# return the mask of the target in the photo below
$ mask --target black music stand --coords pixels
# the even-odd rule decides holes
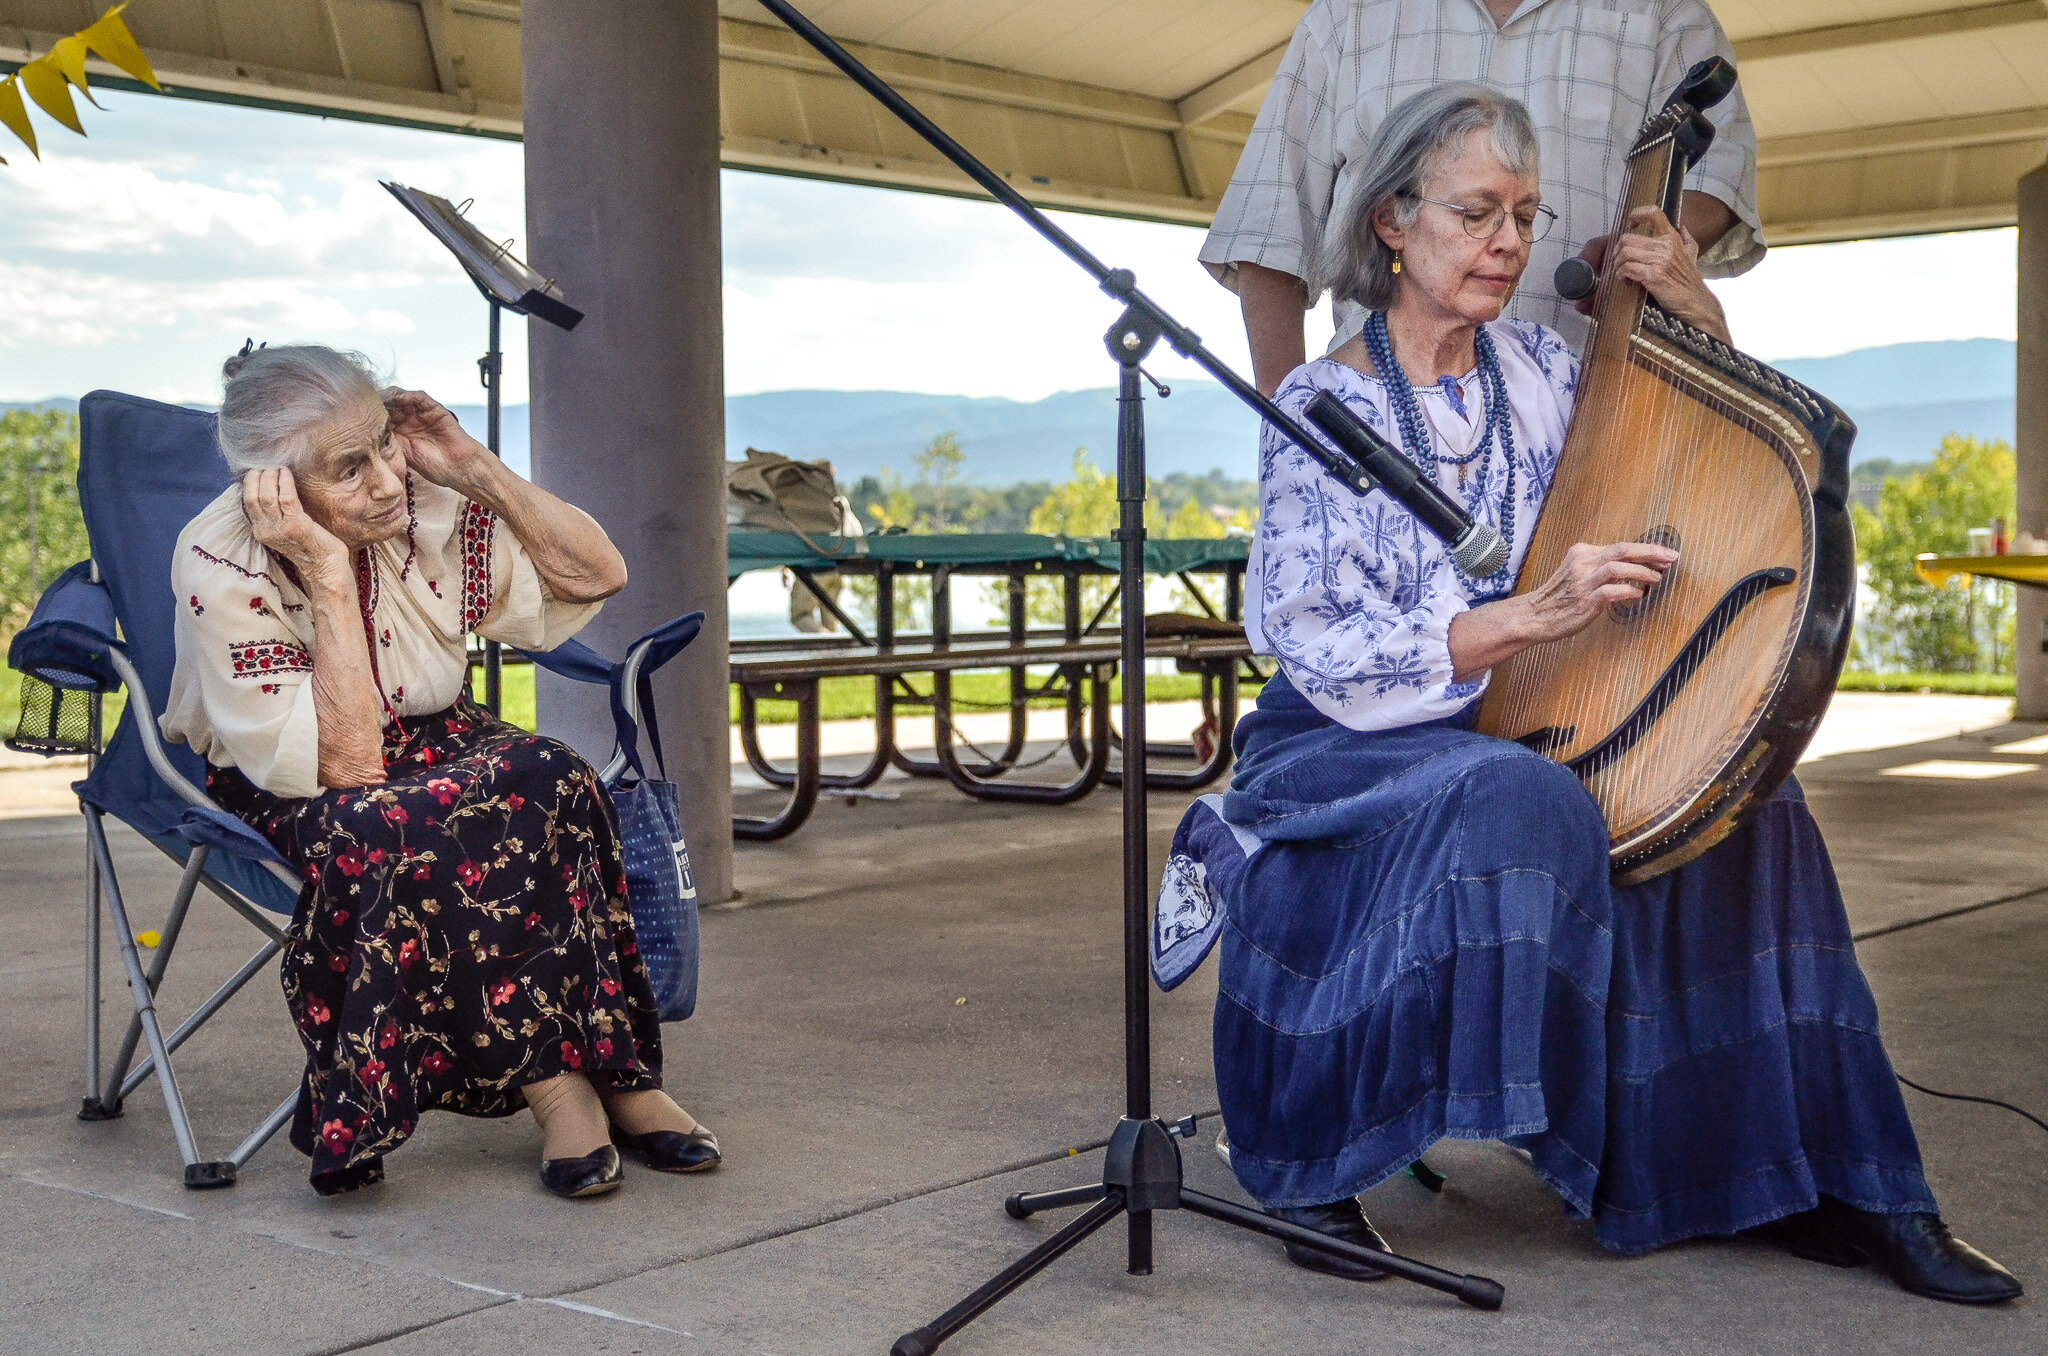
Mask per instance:
[[[1120,1214],[1129,1218],[1128,1273],[1152,1273],[1152,1212],[1185,1209],[1253,1232],[1368,1265],[1448,1293],[1479,1309],[1499,1309],[1505,1289],[1491,1278],[1456,1274],[1394,1254],[1376,1252],[1185,1187],[1178,1138],[1193,1137],[1195,1117],[1169,1125],[1151,1110],[1149,1004],[1150,875],[1148,866],[1143,592],[1146,490],[1142,363],[1161,339],[1212,376],[1361,494],[1376,484],[1359,463],[1318,440],[1203,347],[1197,337],[1140,291],[1130,270],[1111,270],[785,0],[760,0],[767,9],[1091,276],[1126,308],[1103,338],[1119,369],[1117,476],[1120,551],[1122,708],[1122,893],[1124,930],[1126,1111],[1107,1143],[1102,1181],[1057,1191],[1010,1196],[1005,1211],[1018,1220],[1042,1210],[1087,1205],[1088,1209],[937,1319],[898,1338],[891,1356],[930,1356],[945,1340]]]
[[[457,260],[489,304],[487,353],[478,360],[480,379],[487,393],[487,446],[494,455],[501,455],[501,313],[506,310],[539,318],[566,330],[573,330],[584,314],[566,303],[553,283],[510,253],[509,245],[491,241],[464,216],[468,203],[458,206],[439,196],[392,182],[381,182]],[[484,645],[485,705],[494,715],[501,714],[501,645],[491,640]]]

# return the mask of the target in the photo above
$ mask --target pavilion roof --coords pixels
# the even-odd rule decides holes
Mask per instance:
[[[986,159],[1043,203],[1171,221],[1207,222],[1305,0],[812,0],[808,12]],[[1761,198],[1769,236],[1780,243],[2010,224],[2016,178],[2048,158],[2048,0],[1943,3],[1928,0],[1708,0],[1732,37],[1761,140]],[[510,137],[520,131],[519,4],[495,0],[147,0],[124,15],[173,93]],[[719,0],[726,163],[819,177],[961,192],[967,182],[749,0]],[[0,0],[0,70],[96,18],[102,0]]]

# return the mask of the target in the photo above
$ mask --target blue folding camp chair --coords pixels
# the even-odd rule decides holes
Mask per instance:
[[[11,642],[8,663],[25,675],[22,721],[11,746],[47,754],[82,752],[90,758],[89,776],[76,784],[88,836],[88,945],[84,1121],[118,1118],[125,1098],[154,1074],[164,1099],[189,1189],[223,1187],[294,1114],[298,1086],[224,1160],[201,1159],[170,1057],[281,950],[287,937],[270,915],[292,916],[303,884],[267,840],[206,796],[204,760],[183,745],[166,745],[158,728],[175,666],[171,564],[177,535],[233,478],[217,447],[213,414],[100,390],[80,400],[80,499],[93,557],[68,569],[46,589],[30,622]],[[264,935],[263,946],[166,1036],[154,1001],[194,898],[202,886]],[[637,732],[643,679],[692,640],[703,617],[693,614],[649,631],[615,665],[575,640],[536,660],[569,678],[611,685],[618,729]],[[105,816],[120,820],[185,867],[147,971],[106,837]],[[99,1008],[102,905],[118,939],[135,1012],[111,1066],[103,1066]],[[113,739],[100,746],[103,695],[122,687],[129,695]],[[609,781],[628,763],[622,747],[605,770]],[[147,1045],[147,1057],[134,1064],[138,1044]]]
[[[45,591],[29,624],[10,646],[9,664],[49,689],[26,693],[28,747],[42,734],[52,754],[75,747],[82,714],[89,776],[74,786],[85,818],[89,849],[85,1099],[79,1115],[88,1122],[118,1117],[126,1097],[153,1074],[162,1092],[189,1188],[222,1187],[291,1118],[297,1088],[224,1160],[201,1159],[170,1056],[276,955],[286,938],[274,915],[290,918],[301,882],[266,840],[214,804],[204,792],[204,762],[187,747],[165,745],[158,730],[175,662],[170,571],[177,534],[233,479],[217,447],[211,414],[100,390],[81,399],[79,491],[93,558],[69,569]],[[154,998],[201,885],[265,935],[262,947],[167,1036],[162,1029]],[[106,836],[105,817],[118,819],[185,867],[147,971]],[[100,1025],[101,906],[118,940],[135,1012],[111,1066],[103,1067]],[[98,749],[100,698],[124,685],[129,699],[112,739]],[[147,1056],[132,1068],[138,1043],[147,1044]]]

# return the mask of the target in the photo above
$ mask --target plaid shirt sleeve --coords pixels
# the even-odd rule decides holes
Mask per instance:
[[[1327,216],[1342,156],[1334,144],[1339,115],[1333,107],[1340,56],[1323,19],[1327,6],[1316,5],[1298,25],[1198,257],[1223,286],[1237,291],[1237,263],[1249,262],[1307,279]]]
[[[1728,205],[1737,218],[1730,230],[1698,260],[1705,277],[1725,277],[1743,274],[1761,260],[1766,250],[1756,198],[1757,143],[1740,82],[1727,98],[1708,114],[1719,132],[1707,154],[1686,177],[1686,189],[1710,194]],[[1675,89],[1691,66],[1715,54],[1734,63],[1732,44],[1702,0],[1676,0],[1662,14],[1658,44],[1659,68],[1655,88],[1662,97]]]

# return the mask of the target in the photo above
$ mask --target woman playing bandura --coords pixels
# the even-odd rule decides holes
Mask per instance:
[[[1634,1253],[1696,1236],[1745,1233],[1819,1261],[1877,1264],[1907,1290],[1948,1300],[1987,1303],[2021,1293],[2009,1272],[1954,1238],[1937,1215],[1819,831],[1791,782],[1742,829],[1698,860],[1638,887],[1610,887],[1606,828],[1593,801],[1566,767],[1470,728],[1491,668],[1523,650],[1576,634],[1657,582],[1679,557],[1659,544],[1577,544],[1551,579],[1519,596],[1512,589],[1558,459],[1579,365],[1554,331],[1499,317],[1545,227],[1533,128],[1521,104],[1478,85],[1447,85],[1412,96],[1387,117],[1325,244],[1324,284],[1371,311],[1363,335],[1288,376],[1275,399],[1297,417],[1317,391],[1329,390],[1513,545],[1507,566],[1483,580],[1460,574],[1444,546],[1383,494],[1356,496],[1270,427],[1261,450],[1262,520],[1250,555],[1247,632],[1281,667],[1237,731],[1239,766],[1221,818],[1261,844],[1220,889],[1224,917],[1215,1056],[1231,1161],[1242,1185],[1278,1216],[1383,1249],[1354,1197],[1447,1137],[1515,1144],[1608,1248]],[[1619,269],[1671,313],[1726,340],[1725,316],[1697,272],[1693,242],[1647,208],[1618,241]],[[1362,1280],[1381,1272],[1290,1244],[1297,1263]],[[1178,842],[1205,841],[1197,805]]]
[[[544,1130],[542,1182],[563,1196],[600,1195],[622,1181],[616,1141],[664,1171],[695,1171],[718,1163],[717,1141],[661,1090],[660,1026],[632,928],[615,816],[592,768],[566,746],[502,723],[468,699],[467,633],[541,651],[571,638],[626,581],[624,562],[595,520],[510,472],[425,393],[378,388],[362,358],[315,345],[248,350],[226,363],[219,443],[238,480],[181,532],[174,561],[178,660],[162,730],[208,759],[208,792],[274,843],[306,880],[282,959],[281,982],[308,1056],[292,1134],[324,1195],[372,1184],[427,1109],[500,1117],[529,1106]]]

